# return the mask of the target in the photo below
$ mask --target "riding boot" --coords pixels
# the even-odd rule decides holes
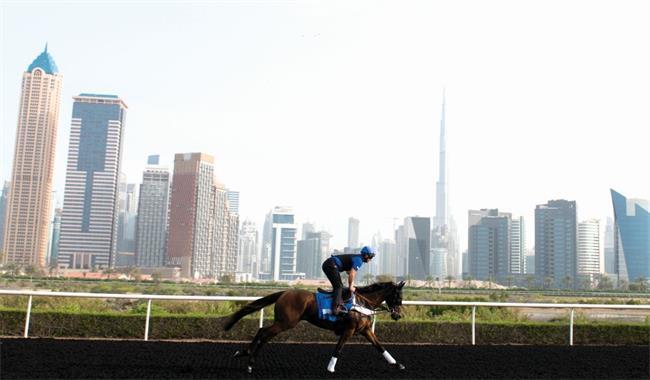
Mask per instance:
[[[332,309],[332,314],[334,315],[338,315],[341,311],[345,311],[342,300],[342,288],[337,286],[334,290],[335,296]]]

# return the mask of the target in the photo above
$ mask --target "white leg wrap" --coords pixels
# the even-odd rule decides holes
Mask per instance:
[[[396,362],[396,360],[392,357],[388,351],[384,351],[383,354],[384,358],[386,359],[389,364],[395,364]]]
[[[330,361],[327,367],[327,370],[332,373],[336,372],[335,371],[335,367],[337,362],[337,358],[335,357],[331,357]]]

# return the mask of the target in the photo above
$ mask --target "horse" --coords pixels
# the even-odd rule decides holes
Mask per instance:
[[[247,348],[236,351],[233,357],[249,357],[247,372],[252,373],[255,360],[261,347],[278,334],[295,327],[302,319],[318,327],[334,331],[339,338],[327,368],[329,372],[333,373],[341,350],[349,338],[356,334],[361,334],[382,354],[391,367],[398,369],[405,369],[404,365],[397,362],[382,346],[371,328],[371,317],[352,310],[334,322],[319,318],[315,293],[298,289],[293,289],[274,293],[247,304],[231,315],[224,326],[224,330],[228,331],[243,317],[274,303],[274,323],[267,327],[260,328]],[[396,321],[401,318],[402,290],[405,284],[403,280],[398,284],[391,282],[376,283],[363,287],[356,287],[356,300],[363,302],[366,308],[375,311],[381,307],[385,301],[392,319]],[[344,296],[350,296],[350,290],[346,288]]]

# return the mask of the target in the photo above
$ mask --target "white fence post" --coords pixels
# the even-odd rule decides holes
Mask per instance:
[[[376,318],[377,320],[376,315],[373,315],[373,321],[372,325],[371,330],[373,333],[375,332]]]
[[[475,345],[475,329],[476,331],[475,324],[475,318],[476,306],[473,306],[472,309],[472,345]]]
[[[147,309],[146,320],[145,327],[145,331],[144,340],[147,341],[148,341],[149,331],[150,320],[151,308],[152,300],[150,299],[148,300]]]
[[[574,316],[574,310],[575,309],[571,308],[570,313],[570,342],[569,340],[570,346],[573,346],[573,334]]]
[[[262,328],[263,326],[264,312],[264,308],[262,308],[261,310],[260,308],[260,313],[259,328]]]
[[[30,295],[28,300],[28,304],[26,318],[24,332],[24,338],[27,338],[29,333],[30,319],[31,315],[32,301],[32,295]]]

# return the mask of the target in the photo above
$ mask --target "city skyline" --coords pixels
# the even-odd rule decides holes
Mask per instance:
[[[10,180],[20,75],[28,61],[48,41],[65,76],[59,124],[54,187],[62,198],[72,94],[93,90],[122,94],[132,108],[125,143],[124,170],[130,183],[139,181],[148,152],[141,149],[154,130],[160,135],[155,142],[164,164],[171,165],[174,152],[205,151],[215,155],[215,171],[222,181],[242,193],[241,215],[262,225],[265,211],[277,204],[292,204],[298,222],[313,221],[332,234],[332,248],[346,245],[346,219],[352,214],[360,220],[360,240],[366,244],[377,230],[390,237],[393,219],[417,215],[431,217],[437,138],[442,86],[446,88],[451,202],[448,209],[457,215],[461,247],[466,247],[466,221],[461,217],[468,209],[496,207],[533,221],[534,206],[550,199],[576,199],[580,220],[612,216],[609,187],[634,197],[648,199],[649,179],[630,174],[642,170],[642,163],[633,156],[644,146],[643,139],[633,138],[635,131],[648,123],[648,116],[641,113],[648,96],[641,89],[649,86],[648,59],[620,41],[633,41],[649,27],[623,6],[613,10],[633,19],[618,30],[607,30],[611,38],[601,41],[596,21],[582,20],[589,35],[567,29],[572,15],[578,14],[581,7],[574,5],[565,11],[570,16],[557,16],[549,9],[529,27],[518,21],[497,18],[504,28],[517,27],[532,41],[522,49],[550,54],[545,68],[517,54],[513,61],[526,67],[525,71],[513,70],[506,43],[488,42],[504,56],[489,61],[485,67],[473,67],[452,49],[455,45],[435,37],[437,32],[458,33],[464,23],[452,25],[433,16],[440,25],[429,26],[424,17],[415,17],[413,24],[391,38],[379,24],[395,8],[365,4],[351,10],[321,5],[298,5],[286,8],[263,7],[291,24],[283,29],[266,19],[257,19],[269,36],[248,35],[245,28],[254,26],[245,9],[190,6],[173,16],[169,9],[153,11],[181,26],[204,19],[199,11],[216,18],[231,16],[244,25],[227,22],[215,32],[215,50],[199,45],[180,46],[180,41],[198,31],[212,31],[206,25],[175,36],[144,35],[122,40],[126,55],[106,56],[101,42],[89,46],[82,57],[76,47],[92,38],[105,43],[102,36],[76,36],[76,27],[66,26],[64,13],[75,6],[67,4],[58,10],[48,6],[20,5],[2,6],[8,22],[0,46],[2,54],[2,160],[0,179]],[[399,54],[408,53],[399,47],[402,41],[429,42],[436,54],[417,51],[414,69],[402,84],[374,75],[382,71],[395,77],[409,66],[397,59],[367,65],[367,57],[356,55],[349,49],[353,43],[367,44],[369,57],[377,57],[380,40]],[[193,87],[188,101],[169,97],[181,88],[173,73],[186,73],[196,80],[190,65],[213,61],[213,53],[223,57],[213,72],[217,81],[206,79],[214,94]],[[283,88],[280,79],[292,78],[277,66],[290,58],[304,63],[299,79],[309,78],[310,88],[290,79]],[[100,14],[122,13],[123,6],[101,6],[79,10],[81,24],[98,23]],[[124,34],[136,26],[136,19],[158,31],[164,25],[130,7]],[[282,55],[268,49],[255,65],[250,59],[269,38],[276,38]],[[545,17],[559,22],[558,29],[542,39],[535,31]],[[163,54],[174,59],[147,66],[151,73],[133,78],[145,68],[135,62]],[[463,34],[452,41],[476,56],[484,50]],[[461,12],[451,6],[418,4],[424,14]],[[263,169],[266,165],[302,167],[299,177]],[[286,136],[297,143],[287,153],[268,155]],[[245,51],[238,55],[222,32],[231,32],[243,43]],[[360,62],[326,60],[330,68],[315,63],[330,53],[337,59],[351,55]],[[584,39],[585,58],[571,54],[570,43]],[[206,134],[201,141],[177,132],[179,127]],[[330,130],[317,145],[305,143],[318,130]],[[601,48],[627,58],[599,60]],[[315,9],[333,12],[335,23],[310,12]],[[502,35],[500,28],[488,28],[482,42]],[[604,5],[592,7],[597,20],[612,10]],[[368,94],[364,88],[384,88],[385,100]],[[164,71],[166,91],[151,92]],[[351,91],[346,97],[326,84],[327,80]],[[530,246],[534,245],[533,223],[528,223],[526,233]],[[23,21],[28,11],[37,27],[29,29]],[[600,82],[589,75],[597,72],[613,76]],[[343,40],[335,24],[340,22],[351,42]],[[512,81],[527,72],[526,88]],[[291,94],[305,91],[308,104]],[[325,170],[325,181],[320,177],[324,171],[308,171],[312,165]],[[415,14],[414,9],[397,9],[398,14]],[[340,81],[332,76],[349,71]],[[362,100],[355,109],[352,96]],[[309,50],[317,60],[301,54]],[[407,94],[399,100],[392,93]],[[554,60],[568,55],[572,60]],[[598,50],[590,44],[599,40]],[[239,69],[238,62],[249,62]]]

